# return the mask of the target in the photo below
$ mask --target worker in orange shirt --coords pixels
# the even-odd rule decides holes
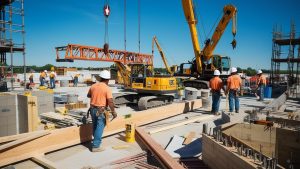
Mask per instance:
[[[50,88],[53,89],[55,88],[55,83],[56,73],[53,71],[52,70],[49,76],[50,78]]]
[[[227,81],[227,85],[226,94],[229,94],[229,111],[232,113],[235,106],[235,112],[238,113],[239,113],[239,91],[241,90],[242,82],[241,78],[240,77],[237,73],[237,69],[234,67],[232,67],[231,70],[231,76],[228,77]]]
[[[40,74],[39,81],[40,79],[40,86],[44,86],[45,80],[45,79],[47,75],[46,72],[47,74],[47,70],[43,70],[45,71],[41,71]]]
[[[266,78],[263,74],[262,70],[258,70],[257,73],[258,78],[257,79],[257,88],[256,90],[258,91],[258,95],[259,97],[258,101],[263,101],[264,99],[264,90],[266,86]]]
[[[225,92],[224,86],[222,81],[219,76],[220,76],[220,72],[219,70],[215,70],[214,73],[214,77],[210,80],[209,85],[210,89],[211,87],[212,99],[212,108],[211,113],[216,115],[220,115],[219,110],[220,99],[221,93],[221,88]]]
[[[92,118],[93,128],[93,137],[94,137],[92,145],[92,151],[95,152],[99,152],[104,150],[104,148],[100,146],[102,141],[102,136],[104,128],[106,124],[106,121],[104,113],[108,105],[113,116],[113,118],[117,118],[117,114],[115,111],[113,100],[112,92],[108,85],[109,80],[111,77],[110,72],[106,70],[104,70],[100,72],[99,76],[96,76],[97,81],[101,81],[100,82],[93,84],[89,90],[88,94],[87,95],[90,99],[90,113]]]

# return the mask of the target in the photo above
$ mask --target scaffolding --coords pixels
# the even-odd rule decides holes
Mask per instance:
[[[19,55],[23,57],[24,79],[24,84],[26,84],[26,73],[25,50],[25,40],[24,17],[24,0],[1,0],[0,3],[0,64],[1,68],[0,73],[1,77],[0,80],[6,83],[10,78],[11,86],[11,90],[15,89],[13,85],[14,79],[14,59],[15,55]],[[10,56],[9,66],[7,61]]]
[[[286,84],[289,89],[299,86],[300,82],[299,76],[300,66],[300,35],[296,33],[296,27],[294,23],[291,23],[290,33],[286,34],[282,34],[282,28],[274,25],[273,34],[272,54],[271,67],[271,81],[273,85]]]

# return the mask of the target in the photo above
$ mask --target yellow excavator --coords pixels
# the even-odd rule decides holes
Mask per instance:
[[[177,70],[177,65],[172,65],[170,68],[169,66],[165,55],[155,35],[152,40],[152,55],[154,55],[154,44],[156,45],[158,50],[160,54],[166,69],[169,75],[173,75]]]
[[[144,110],[150,108],[172,103],[174,99],[173,94],[177,92],[177,83],[175,77],[165,76],[153,75],[153,68],[152,66],[140,63],[137,63],[125,65],[121,62],[115,61],[115,65],[116,65],[123,79],[124,84],[124,88],[131,91],[130,93],[122,93],[114,95],[114,101],[116,105],[120,105],[124,104],[133,103],[138,105],[139,110]]]
[[[236,18],[237,10],[235,6],[231,5],[226,5],[223,10],[223,15],[216,28],[211,38],[205,41],[205,46],[202,51],[200,47],[198,38],[196,24],[197,26],[197,20],[194,13],[195,9],[192,0],[182,0],[182,4],[185,16],[189,26],[193,47],[195,56],[194,60],[188,63],[184,63],[180,64],[179,70],[175,74],[175,76],[194,77],[197,79],[193,80],[186,80],[183,82],[185,87],[193,87],[199,89],[208,89],[208,81],[213,75],[213,71],[217,69],[221,71],[221,79],[222,77],[225,81],[229,75],[229,70],[231,65],[231,61],[230,57],[213,54],[213,52],[224,32],[227,26],[231,19],[233,23],[232,30],[234,38],[236,34]],[[233,49],[236,47],[236,41],[235,39],[231,42]]]

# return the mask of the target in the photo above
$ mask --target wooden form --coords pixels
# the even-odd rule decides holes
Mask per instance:
[[[9,149],[0,154],[0,167],[6,165],[30,158],[37,154],[43,154],[65,148],[70,146],[89,141],[92,139],[92,124],[88,124],[77,127],[77,126],[59,129],[53,130],[47,135],[31,141]],[[119,116],[111,122],[109,126],[105,128],[103,136],[106,136],[120,132],[125,130],[125,125],[129,122],[135,123],[137,127],[138,126],[143,125],[167,118],[190,111],[194,108],[194,109],[202,107],[202,102],[199,98],[199,100],[190,101],[178,103],[173,103],[173,104],[137,112],[132,114],[130,119],[123,116]]]
[[[184,169],[184,167],[182,166],[165,151],[154,139],[153,140],[149,134],[148,134],[142,129],[138,127],[136,129],[136,134],[137,140],[139,140],[153,153],[158,161],[159,161],[163,168],[170,169]]]
[[[214,115],[207,115],[203,116],[197,117],[194,118],[179,122],[180,123],[177,123],[170,125],[165,126],[158,128],[153,129],[147,132],[150,134],[153,134],[159,132],[170,129],[184,125],[198,121],[206,120],[211,119],[215,117]]]
[[[87,108],[87,103],[78,102],[78,103],[65,104],[65,108],[69,110],[75,109],[86,108]]]

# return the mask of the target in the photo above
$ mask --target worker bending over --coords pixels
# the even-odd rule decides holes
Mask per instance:
[[[234,67],[232,67],[231,70],[231,76],[228,77],[227,81],[227,85],[226,94],[229,94],[229,111],[232,112],[235,106],[235,112],[238,113],[239,113],[239,93],[241,89],[241,87],[242,81],[240,77],[237,73],[237,69]]]
[[[211,87],[212,99],[212,108],[211,113],[216,115],[220,115],[219,110],[220,99],[221,93],[221,88],[225,92],[224,86],[222,80],[218,77],[220,76],[220,72],[219,70],[215,70],[214,73],[214,77],[210,80],[209,85],[210,89]]]
[[[264,99],[264,89],[266,86],[266,78],[263,74],[262,70],[258,70],[257,73],[258,78],[257,81],[257,88],[259,97],[258,101],[263,101]]]
[[[116,112],[115,112],[113,100],[112,92],[108,85],[109,80],[111,76],[109,71],[105,70],[104,70],[99,73],[100,79],[97,75],[96,77],[97,81],[101,81],[98,83],[93,84],[89,90],[88,95],[87,95],[90,99],[90,110],[93,126],[93,136],[92,151],[95,152],[99,152],[104,150],[104,148],[100,146],[102,141],[102,136],[104,128],[106,124],[106,121],[104,112],[107,106],[108,105],[114,118],[118,117]]]

